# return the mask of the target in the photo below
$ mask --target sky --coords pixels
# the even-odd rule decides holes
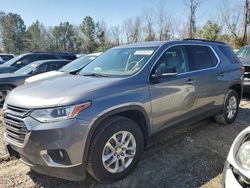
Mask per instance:
[[[96,20],[105,21],[110,26],[122,24],[124,20],[141,15],[143,11],[143,9],[156,8],[160,1],[164,1],[166,5],[166,10],[171,17],[179,23],[184,23],[186,18],[186,9],[184,4],[184,0],[0,0],[0,11],[7,12],[5,13],[11,12],[19,14],[22,18],[27,26],[31,25],[32,22],[38,20],[46,26],[52,26],[57,25],[61,22],[69,21],[71,23],[75,25],[80,24],[85,16],[91,16]],[[220,5],[223,0],[204,0],[199,9],[197,16],[198,24],[203,24],[207,19],[216,20]],[[227,0],[231,3],[235,4],[243,3],[243,0]]]

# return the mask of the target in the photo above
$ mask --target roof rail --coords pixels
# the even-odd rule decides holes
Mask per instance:
[[[68,52],[59,52],[53,51],[49,52],[43,51],[32,51],[29,53],[35,53],[39,54],[40,53],[53,54],[61,54],[70,55],[74,55],[74,53]]]
[[[187,38],[182,40],[187,41],[193,41],[206,42],[210,42],[215,43],[222,44],[226,45],[226,43],[219,41],[209,40],[201,39],[197,39]]]

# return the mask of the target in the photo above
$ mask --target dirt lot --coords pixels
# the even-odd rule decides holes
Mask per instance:
[[[4,145],[2,140],[3,136],[3,126],[0,124],[0,187],[88,187],[151,187],[210,187],[220,187],[221,174],[226,156],[234,139],[241,130],[250,125],[250,101],[245,99],[241,104],[240,110],[237,120],[234,124],[227,126],[223,126],[216,123],[212,120],[205,120],[188,127],[179,129],[178,131],[170,131],[159,134],[153,138],[153,140],[143,155],[141,161],[137,167],[128,177],[121,181],[108,185],[101,185],[90,177],[82,182],[71,182],[45,176],[32,172],[24,165],[16,159],[9,159],[4,150]]]

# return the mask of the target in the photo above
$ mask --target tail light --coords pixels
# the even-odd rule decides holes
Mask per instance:
[[[240,69],[242,73],[245,73],[245,67],[243,65]]]

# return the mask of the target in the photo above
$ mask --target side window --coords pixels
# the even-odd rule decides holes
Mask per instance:
[[[188,58],[186,48],[185,46],[177,46],[169,48],[167,51],[164,52],[164,53],[160,58],[157,63],[153,71],[155,71],[158,67],[163,66],[167,68],[175,68],[178,74],[188,72],[189,70],[188,62]]]
[[[31,64],[29,63],[33,62],[33,57],[30,55],[24,57],[19,61],[17,61],[15,65],[17,68],[21,68],[25,66],[26,65]]]
[[[36,74],[38,74],[42,73],[47,72],[47,67],[48,67],[47,63],[43,63],[42,65],[38,66],[35,70]]]
[[[240,63],[240,61],[236,55],[230,47],[226,46],[218,46],[219,49],[224,55],[230,63]],[[250,50],[248,51],[249,53],[250,51]]]
[[[53,59],[58,59],[53,55],[35,55],[34,57],[34,61],[42,60]]]
[[[48,71],[58,70],[59,69],[63,66],[67,64],[68,62],[65,61],[66,62],[62,61],[64,62],[58,62],[60,61],[56,62],[53,62],[49,64]]]
[[[208,68],[214,67],[217,65],[218,61],[215,55],[211,49],[211,48],[207,46],[193,45],[194,46],[189,46],[189,48],[191,55],[190,67],[190,71],[200,70]]]

